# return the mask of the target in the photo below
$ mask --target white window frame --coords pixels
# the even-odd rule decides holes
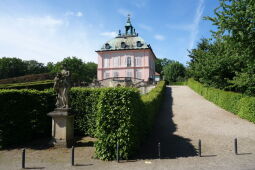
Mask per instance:
[[[132,70],[126,70],[126,77],[132,77],[133,75]]]
[[[113,57],[113,61],[114,67],[120,67],[121,66],[120,57],[121,56],[116,56],[118,57]]]
[[[142,70],[141,69],[137,69],[135,73],[136,74],[136,78],[141,79],[142,79]]]
[[[110,78],[110,72],[108,71],[104,71],[104,79]]]
[[[109,68],[110,66],[110,57],[106,56],[104,58],[104,68]]]
[[[119,73],[120,72],[116,71],[113,73],[113,77],[119,77]]]
[[[138,56],[136,57],[135,58],[135,65],[139,67],[140,66],[142,66],[142,57]]]

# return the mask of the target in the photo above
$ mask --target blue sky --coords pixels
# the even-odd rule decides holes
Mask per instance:
[[[152,46],[154,52],[158,58],[167,58],[179,61],[185,65],[189,60],[187,50],[193,48],[200,39],[210,37],[210,32],[213,28],[210,22],[202,19],[203,16],[213,16],[213,11],[218,5],[218,0],[125,0],[45,0],[0,0],[0,57],[17,57],[26,60],[34,59],[43,63],[60,61],[64,58],[70,56],[76,56],[86,62],[90,61],[97,62],[97,55],[94,51],[99,49],[108,40],[113,38],[120,28],[124,31],[124,25],[127,19],[127,15],[131,13],[131,21],[136,30],[143,39]]]

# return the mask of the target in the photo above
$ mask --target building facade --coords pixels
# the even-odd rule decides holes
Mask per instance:
[[[155,63],[156,57],[150,45],[145,42],[141,37],[139,37],[132,25],[129,16],[125,26],[125,33],[122,35],[120,30],[119,33],[114,39],[110,40],[104,44],[100,50],[96,51],[98,55],[98,66],[97,75],[98,81],[114,78],[128,78],[140,80],[147,82],[150,80],[154,80],[155,74]]]

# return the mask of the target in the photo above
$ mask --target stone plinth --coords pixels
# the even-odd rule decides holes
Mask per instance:
[[[74,116],[70,113],[70,109],[58,108],[51,112],[47,115],[52,117],[52,140],[51,142],[54,146],[59,147],[70,147],[73,145],[74,127]]]

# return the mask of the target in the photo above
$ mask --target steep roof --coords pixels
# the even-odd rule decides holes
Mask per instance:
[[[119,29],[119,34],[113,39],[108,41],[104,44],[103,45],[100,50],[95,51],[98,52],[109,51],[124,50],[133,50],[146,49],[150,49],[152,52],[155,58],[157,58],[156,57],[149,43],[148,45],[140,36],[139,37],[131,23],[130,16],[129,14],[128,17],[127,21],[125,25],[125,32],[123,35]]]
[[[113,39],[108,41],[103,45],[99,51],[117,50],[132,49],[146,49],[150,48],[150,45],[145,42],[141,37],[137,36],[127,36],[121,35],[123,36],[118,36]]]

